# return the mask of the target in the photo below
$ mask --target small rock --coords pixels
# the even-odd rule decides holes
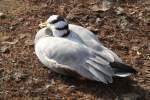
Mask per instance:
[[[95,4],[91,6],[90,7],[91,10],[95,12],[101,11],[104,12],[108,10],[112,7],[112,2],[105,0],[103,0],[102,5],[103,6],[98,6],[100,5]]]
[[[120,15],[124,13],[124,9],[122,7],[118,7],[116,10],[117,15]]]
[[[55,79],[51,79],[51,84],[54,85],[56,84],[54,80]]]
[[[133,46],[131,49],[135,51],[138,51],[139,49],[139,47],[137,46]]]
[[[103,25],[104,24],[104,20],[103,20],[100,18],[96,18],[96,24],[98,27]]]
[[[137,50],[137,55],[141,55],[142,53],[138,51]]]
[[[51,84],[47,84],[45,87],[45,89],[47,89],[52,86]]]
[[[31,79],[30,83],[38,84],[40,80],[41,79],[35,78],[37,77],[32,77],[32,81]]]
[[[17,82],[19,82],[24,79],[26,79],[29,75],[25,73],[17,72],[16,72],[12,74],[12,79],[13,79]]]
[[[98,24],[102,21],[101,20],[100,18],[96,18],[96,24]]]
[[[143,12],[139,12],[138,17],[140,18],[138,19],[143,19]]]
[[[0,12],[0,18],[5,18],[6,16],[4,13]]]
[[[93,11],[101,11],[102,9],[97,5],[93,5],[93,6],[89,8]]]
[[[24,26],[29,26],[30,24],[30,22],[24,22],[23,26],[26,27]]]
[[[24,21],[24,18],[20,18],[19,17],[18,22],[20,22]]]
[[[14,30],[15,28],[16,27],[12,25],[8,28],[11,30]]]
[[[112,2],[107,0],[103,0],[102,5],[102,9],[100,10],[105,11],[106,11],[110,9],[112,7],[113,3]]]
[[[0,49],[0,53],[5,53],[9,51],[9,47],[5,45],[3,46],[1,46]]]
[[[27,40],[26,42],[25,40],[25,44],[29,46],[33,46],[34,44],[33,40]]]
[[[72,85],[68,87],[69,92],[72,92],[76,90],[76,86]]]
[[[143,55],[144,59],[149,60],[150,60],[150,54],[145,54]]]
[[[24,39],[26,36],[26,34],[20,34],[19,37],[20,39]]]
[[[96,35],[96,32],[100,31],[99,30],[99,29],[92,27],[94,26],[90,26],[88,27],[87,28],[87,29],[95,33]]]

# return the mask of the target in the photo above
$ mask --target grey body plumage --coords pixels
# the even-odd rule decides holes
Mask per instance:
[[[65,74],[67,74],[68,71],[77,73],[79,75],[91,80],[100,81],[106,83],[112,83],[113,81],[112,77],[115,76],[125,77],[130,75],[136,72],[134,69],[124,64],[120,58],[113,52],[109,49],[103,46],[99,41],[95,35],[87,29],[77,25],[69,24],[66,21],[66,20],[61,17],[57,15],[52,15],[47,21],[48,26],[44,28],[37,32],[35,39],[35,51],[37,56],[42,63],[49,68],[54,71],[58,73]]]

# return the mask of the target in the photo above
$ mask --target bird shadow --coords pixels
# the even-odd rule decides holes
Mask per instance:
[[[100,100],[102,99],[107,100],[149,100],[150,92],[146,90],[144,90],[139,84],[138,86],[138,82],[133,80],[129,77],[127,77],[122,78],[116,77],[112,78],[114,79],[113,83],[107,84],[105,84],[101,82],[99,82],[87,80],[82,81],[72,77],[61,75],[54,72],[53,71],[50,75],[49,73],[49,79],[55,78],[53,79],[56,80],[60,80],[61,82],[62,83],[68,85],[68,87],[70,86],[74,86],[75,88],[75,90],[83,92],[83,93],[92,95],[96,98],[100,98]],[[49,68],[45,67],[43,67],[47,69]],[[127,97],[127,99],[125,98],[123,97]],[[130,96],[132,97],[129,97]]]
[[[124,78],[114,78],[114,82],[110,84],[104,84],[100,82],[90,81],[91,80],[82,81],[72,78],[71,78],[67,76],[62,76],[61,74],[61,78],[58,79],[60,79],[62,83],[67,84],[69,86],[75,86],[76,89],[75,90],[83,92],[86,94],[90,94],[97,98],[100,98],[106,100],[125,100],[124,97],[133,98],[130,100],[146,100],[146,95],[148,92],[138,85],[136,81],[132,80],[128,77]],[[128,96],[132,96],[133,97],[128,97]]]

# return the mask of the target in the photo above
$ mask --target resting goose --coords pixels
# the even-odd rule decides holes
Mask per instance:
[[[121,58],[118,57],[114,52],[102,45],[96,36],[90,31],[80,26],[72,24],[68,24],[68,22],[62,16],[56,15],[51,15],[45,23],[40,24],[40,26],[46,26],[46,27],[38,31],[35,37],[35,52],[37,56],[41,63],[42,63],[51,70],[64,75],[68,75],[76,77],[83,77],[88,79],[102,82],[107,84],[108,83],[112,83],[113,81],[112,77],[113,78],[114,76],[125,77],[135,73],[137,72],[132,68],[122,62]]]

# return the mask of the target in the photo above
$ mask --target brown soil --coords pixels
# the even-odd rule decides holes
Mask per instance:
[[[110,7],[102,7],[102,2],[99,0],[31,0],[0,0],[0,14],[2,11],[3,15],[0,15],[0,100],[49,100],[53,99],[60,100],[62,99],[67,100],[74,100],[78,99],[85,100],[147,100],[150,98],[150,4],[149,0],[109,0],[114,1],[109,4]],[[34,52],[34,37],[37,31],[40,29],[38,25],[41,22],[46,20],[51,14],[58,14],[66,17],[69,22],[83,26],[88,28],[95,33],[100,40],[106,47],[110,48],[120,56],[128,65],[132,65],[139,73],[128,78],[118,78],[114,79],[114,83],[106,85],[102,83],[87,81],[82,82],[69,77],[63,76],[50,71],[41,64],[39,62]]]

